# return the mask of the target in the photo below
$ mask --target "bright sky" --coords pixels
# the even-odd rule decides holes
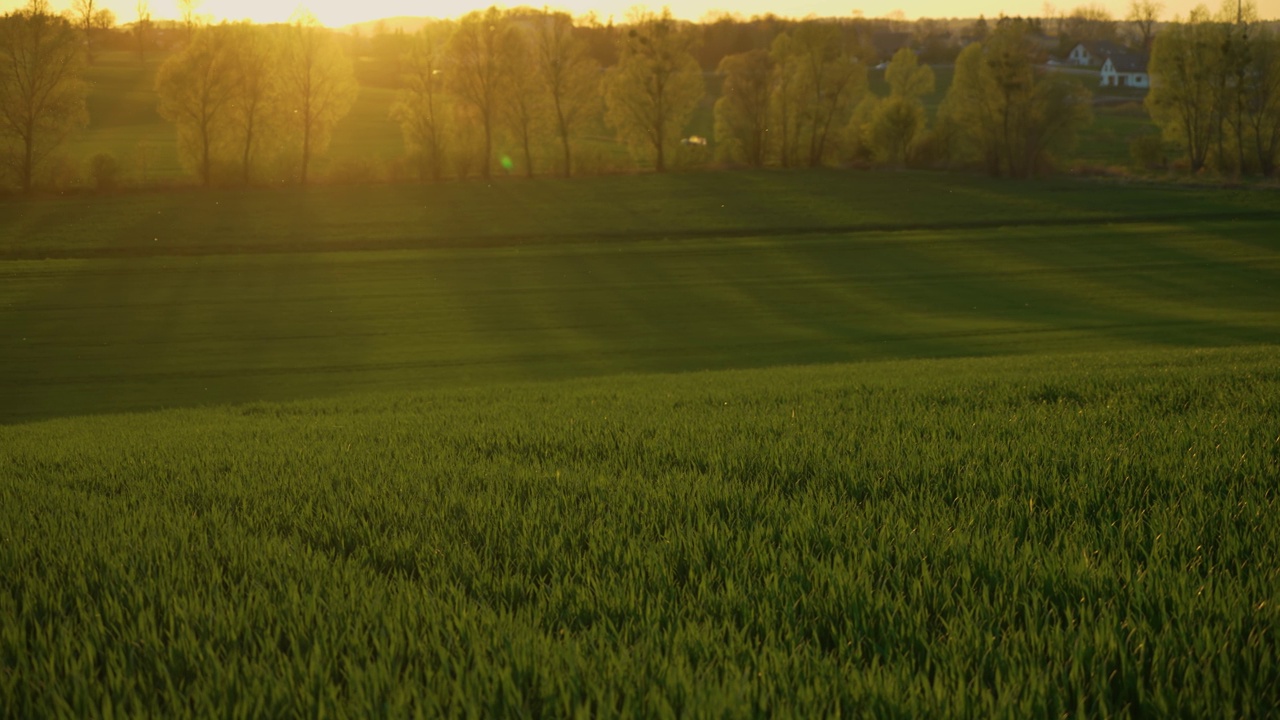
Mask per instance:
[[[781,16],[802,17],[811,13],[821,16],[850,16],[856,9],[868,17],[879,17],[900,10],[910,19],[921,17],[965,17],[1009,15],[1044,16],[1048,5],[1044,0],[673,0],[667,4],[676,16],[696,21],[711,11],[727,11],[747,16],[772,12]],[[298,7],[306,7],[324,24],[336,27],[367,20],[398,16],[453,17],[494,4],[493,0],[202,0],[197,13],[216,21],[226,19],[249,19],[260,22],[286,21]],[[611,15],[621,20],[636,0],[558,0],[547,4],[580,16],[593,9],[603,21]],[[1063,12],[1079,5],[1092,4],[1102,5],[1118,18],[1124,17],[1129,0],[1058,0],[1051,3],[1053,12]],[[136,19],[136,0],[97,0],[98,5],[113,10],[121,24]],[[1166,10],[1162,19],[1171,19],[1176,14],[1184,14],[1205,0],[1162,0]],[[157,19],[178,17],[177,0],[150,0],[152,16]],[[1262,18],[1280,18],[1280,0],[1254,0]],[[0,0],[0,13],[24,6],[27,0]],[[56,12],[69,7],[72,0],[49,0]],[[501,6],[529,5],[539,7],[545,3],[531,0],[527,2],[497,3]],[[662,7],[661,1],[648,5],[656,10]],[[1219,0],[1210,0],[1206,3],[1212,8]]]

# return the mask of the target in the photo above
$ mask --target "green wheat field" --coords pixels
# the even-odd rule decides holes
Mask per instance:
[[[0,713],[5,717],[858,717],[1260,717],[1280,715],[1280,198],[1275,191],[1055,179],[1017,184],[953,174],[782,171],[621,176],[579,180],[70,196],[0,202]]]

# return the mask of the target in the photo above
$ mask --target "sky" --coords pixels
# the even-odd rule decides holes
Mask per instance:
[[[828,17],[850,16],[857,11],[867,17],[881,17],[900,10],[909,20],[919,17],[965,17],[1011,15],[1037,16],[1066,11],[1084,4],[1102,5],[1118,18],[1123,18],[1129,0],[1058,0],[1049,7],[1045,0],[673,0],[666,4],[677,17],[697,21],[713,11],[725,11],[748,16],[770,12],[781,16],[802,17],[811,14]],[[334,27],[386,17],[405,16],[453,17],[494,4],[494,0],[202,0],[196,12],[213,21],[249,19],[258,22],[286,21],[299,7],[305,7],[323,24]],[[603,20],[611,16],[621,20],[636,0],[554,0],[547,5],[579,16],[593,10]],[[136,0],[96,0],[96,4],[112,10],[120,23],[131,22],[136,16]],[[1162,19],[1172,19],[1174,15],[1185,13],[1205,0],[1161,0],[1166,9]],[[149,0],[153,19],[177,18],[176,0]],[[1280,18],[1280,0],[1254,0],[1262,18]],[[26,5],[26,0],[0,0],[0,13]],[[56,12],[70,7],[72,0],[49,0]],[[531,0],[525,2],[495,3],[501,6],[529,5],[539,7],[545,3]],[[644,3],[654,9],[661,9],[663,2]],[[1212,8],[1219,0],[1210,0],[1206,3]]]

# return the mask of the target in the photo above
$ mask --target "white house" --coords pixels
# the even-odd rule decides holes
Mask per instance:
[[[1101,80],[1100,85],[1104,87],[1119,87],[1150,88],[1150,80],[1147,68],[1147,59],[1141,55],[1127,54],[1109,55],[1104,62],[1100,72]]]

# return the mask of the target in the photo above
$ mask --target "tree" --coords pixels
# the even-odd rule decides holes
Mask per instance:
[[[909,159],[917,139],[924,130],[926,114],[920,98],[935,89],[935,77],[931,67],[919,65],[915,52],[909,48],[903,48],[895,53],[886,70],[885,77],[890,87],[890,97],[876,104],[871,110],[865,134],[875,155],[881,160],[898,165],[905,164]]]
[[[732,143],[741,159],[753,167],[763,167],[768,157],[770,121],[770,102],[772,91],[773,68],[769,53],[762,48],[723,57],[717,71],[723,78],[722,94],[715,104],[714,111],[716,140],[723,148],[726,143]]]
[[[402,62],[404,68],[403,85],[391,110],[392,119],[399,121],[406,146],[418,164],[420,178],[440,181],[444,166],[448,110],[443,79],[445,68],[445,47],[451,28],[445,22],[426,25],[414,36],[408,53]]]
[[[910,157],[912,148],[917,138],[925,128],[925,115],[923,107],[919,101],[899,96],[891,96],[876,105],[870,122],[869,135],[876,156],[881,160],[896,165],[904,165]]]
[[[600,69],[599,65],[588,53],[586,44],[574,35],[573,21],[568,14],[559,12],[544,12],[534,37],[535,58],[551,117],[562,151],[562,175],[569,178],[572,171],[571,147],[573,138],[579,127],[597,110]]]
[[[1138,45],[1143,52],[1150,52],[1155,34],[1155,28],[1164,6],[1155,0],[1131,0],[1128,9],[1126,20],[1133,25],[1138,37]]]
[[[1166,138],[1181,145],[1186,151],[1191,172],[1196,173],[1204,167],[1214,140],[1218,113],[1214,57],[1220,46],[1216,31],[1202,10],[1193,12],[1187,23],[1176,22],[1168,26],[1155,38],[1149,67],[1153,86],[1145,101],[1146,108]]]
[[[1275,174],[1280,156],[1280,38],[1271,30],[1264,26],[1257,29],[1251,39],[1249,81],[1244,88],[1243,97],[1249,134],[1252,135],[1259,171],[1269,177]]]
[[[87,123],[84,87],[80,79],[81,59],[76,32],[66,20],[52,15],[46,0],[31,0],[26,8],[0,17],[0,151],[3,159],[16,174],[19,186],[25,192],[32,190],[38,165],[72,132]]]
[[[506,126],[523,151],[525,176],[532,178],[534,171],[532,147],[545,116],[542,90],[539,86],[538,70],[530,41],[526,33],[513,23],[506,31],[501,56],[501,85],[499,93],[499,111]]]
[[[933,92],[935,88],[935,74],[929,66],[919,64],[916,54],[909,48],[904,47],[898,50],[892,58],[886,70],[885,79],[889,85],[891,96],[918,100],[925,95]]]
[[[182,26],[185,32],[187,45],[191,43],[194,37],[195,31],[199,24],[199,19],[196,12],[201,0],[177,0],[177,5],[181,18]]]
[[[605,80],[606,120],[633,149],[651,149],[656,172],[665,172],[667,153],[675,147],[693,111],[705,93],[701,70],[691,52],[695,42],[695,34],[677,23],[667,8],[659,15],[642,10],[632,14],[630,30],[619,39],[619,63],[608,71]]]
[[[486,10],[469,12],[460,21],[448,44],[449,69],[448,86],[477,116],[483,132],[482,177],[487,180],[491,176],[493,132],[504,82],[506,42],[509,27],[501,12],[494,6]]]
[[[358,92],[351,63],[342,51],[331,31],[319,26],[314,17],[305,14],[296,16],[288,30],[282,60],[282,99],[286,116],[298,134],[301,156],[299,180],[304,185],[308,182],[310,163],[313,157],[324,152],[327,148],[332,128],[349,112]]]
[[[789,167],[798,162],[800,158],[798,124],[798,108],[801,103],[798,93],[797,70],[798,60],[790,34],[783,33],[776,36],[770,47],[770,59],[774,68],[771,90],[771,131],[774,145],[777,149],[779,162],[784,167]]]
[[[1079,128],[1091,121],[1090,95],[1083,87],[1059,74],[1038,75],[1032,63],[1034,48],[1026,37],[1026,28],[1017,22],[1001,24],[986,43],[975,43],[965,48],[957,60],[954,80],[939,112],[939,123],[959,129],[970,146],[983,161],[990,174],[1024,177],[1043,170],[1052,155],[1069,150]]]
[[[229,68],[231,75],[231,97],[229,121],[239,149],[239,161],[243,183],[250,183],[254,174],[254,164],[263,147],[281,126],[281,79],[278,69],[280,47],[275,33],[269,28],[245,22],[229,26]]]
[[[71,7],[71,13],[77,25],[83,33],[86,58],[90,64],[94,59],[93,50],[93,35],[96,10],[95,0],[72,0]]]
[[[140,63],[146,63],[146,51],[151,42],[152,22],[149,4],[147,0],[138,0],[136,4],[137,19],[134,24],[133,31]]]
[[[101,9],[94,14],[92,26],[98,33],[106,33],[115,28],[117,21],[115,13],[109,9]]]
[[[1078,6],[1063,20],[1062,35],[1070,39],[1070,43],[1114,41],[1116,37],[1116,24],[1114,18],[1104,6],[1097,4]]]
[[[232,104],[235,94],[233,58],[229,25],[204,28],[182,51],[168,57],[157,73],[156,85],[160,114],[177,126],[180,150],[184,161],[194,168],[202,184],[208,186],[212,181],[215,156],[221,146],[230,139]]]
[[[851,111],[867,90],[866,68],[845,46],[844,39],[836,26],[809,20],[796,28],[792,35],[792,52],[795,58],[794,64],[798,127],[798,134],[807,144],[807,162],[810,167],[817,167],[825,161],[831,148],[830,138],[832,127],[843,127]]]

